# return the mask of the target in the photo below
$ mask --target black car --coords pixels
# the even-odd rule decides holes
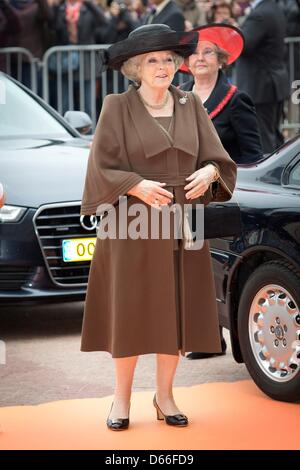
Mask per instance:
[[[247,165],[239,166],[237,184],[233,200],[223,205],[223,211],[229,210],[232,205],[238,203],[241,209],[242,227],[242,234],[237,237],[214,239],[210,243],[221,324],[230,330],[234,358],[238,362],[245,362],[248,370],[258,387],[274,399],[293,402],[300,401],[300,212],[300,136],[283,145],[279,150],[255,165]],[[218,204],[215,210],[220,210],[222,205]]]
[[[94,244],[91,233],[95,234],[95,226],[80,218],[80,202],[91,140],[85,139],[58,114],[40,99],[24,87],[4,74],[0,74],[1,89],[6,91],[4,104],[0,104],[0,179],[6,194],[6,203],[0,211],[0,303],[15,303],[21,300],[52,301],[84,299],[91,257]],[[77,119],[79,129],[81,115],[75,112]]]
[[[0,105],[0,179],[8,196],[4,208],[0,209],[0,304],[29,300],[40,301],[84,299],[90,263],[93,252],[98,220],[94,217],[80,217],[80,204],[90,144],[62,118],[41,100],[15,81],[0,73],[0,80],[6,89],[6,105]],[[233,205],[240,204],[243,230],[241,236],[216,239],[210,241],[221,325],[230,329],[234,357],[237,362],[244,362],[257,385],[272,398],[293,402],[300,400],[300,170],[300,136],[281,147],[278,151],[256,164],[239,166],[237,188],[231,201],[212,205],[214,211],[230,211]]]

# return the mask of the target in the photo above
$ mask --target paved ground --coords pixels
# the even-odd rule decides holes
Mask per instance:
[[[0,406],[36,404],[57,400],[94,397],[103,397],[113,393],[114,379],[113,363],[110,354],[105,352],[85,353],[80,352],[80,335],[83,303],[55,305],[44,308],[33,307],[29,308],[5,309],[1,308],[0,319],[0,340],[4,340],[6,344],[6,365],[0,365]],[[229,350],[226,356],[204,360],[189,360],[182,357],[178,368],[175,381],[175,386],[184,386],[210,382],[231,382],[250,378],[244,365],[235,363],[230,351],[230,345],[229,336],[225,334]],[[144,355],[139,358],[134,381],[134,390],[155,390],[155,355]]]

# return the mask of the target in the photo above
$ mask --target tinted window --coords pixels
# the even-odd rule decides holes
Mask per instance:
[[[62,125],[52,116],[37,102],[28,94],[18,86],[10,80],[3,76],[0,76],[1,93],[0,108],[0,137],[27,137],[25,136],[38,137],[61,137],[70,135]]]
[[[300,162],[297,163],[297,164],[292,170],[289,177],[289,184],[293,186],[299,186],[300,188]]]

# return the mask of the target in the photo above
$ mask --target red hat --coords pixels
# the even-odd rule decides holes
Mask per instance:
[[[245,40],[242,31],[238,28],[234,26],[219,23],[215,24],[201,26],[192,30],[193,31],[198,32],[198,41],[208,41],[213,43],[223,49],[227,51],[229,55],[228,60],[228,65],[232,64],[239,57],[243,50]],[[183,64],[178,71],[190,73],[189,69]]]

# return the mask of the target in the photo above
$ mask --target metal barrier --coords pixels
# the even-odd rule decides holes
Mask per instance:
[[[129,82],[123,75],[118,72],[109,70],[100,74],[97,59],[97,54],[100,50],[108,48],[110,45],[91,45],[79,46],[59,46],[48,49],[44,55],[42,62],[32,56],[30,52],[23,48],[13,47],[0,49],[0,59],[4,53],[6,66],[5,71],[22,82],[24,65],[23,56],[27,59],[25,64],[29,64],[31,78],[29,87],[35,92],[41,93],[46,102],[53,106],[63,115],[68,110],[77,110],[86,111],[92,118],[93,128],[95,128],[104,97],[109,93],[121,93],[127,89]],[[300,38],[286,38],[287,50],[287,59],[291,88],[291,96],[293,92],[292,84],[296,79],[300,80]],[[300,106],[291,99],[288,99],[285,106],[285,117],[282,127],[287,137],[300,131]],[[180,84],[187,79],[185,75],[177,73],[176,83]],[[42,85],[42,92],[39,85],[40,80]],[[17,58],[12,60],[13,55]]]
[[[33,92],[38,93],[37,78],[38,70],[41,66],[40,61],[31,54],[31,52],[24,48],[18,47],[8,47],[6,48],[0,48],[0,60],[2,55],[4,57],[4,61],[2,61],[2,67],[4,72],[22,82],[26,81],[26,84]],[[24,80],[25,68],[24,64],[28,65],[30,70],[30,82]],[[25,62],[23,59],[25,56]]]
[[[60,114],[64,115],[67,110],[74,110],[75,101],[77,101],[76,108],[82,111],[86,111],[91,117],[94,129],[95,128],[100,109],[105,96],[109,93],[121,93],[127,89],[130,81],[119,72],[110,70],[100,73],[97,58],[98,52],[109,47],[109,45],[88,45],[86,46],[59,46],[48,49],[44,55],[43,60],[43,98],[57,109]],[[186,79],[185,77],[180,77],[179,83]],[[52,89],[52,96],[51,97],[51,85],[55,85],[53,86],[55,97]]]
[[[126,90],[128,86],[129,82],[126,78],[116,71],[110,71],[99,73],[99,67],[97,59],[97,52],[108,47],[108,45],[89,45],[85,46],[65,46],[53,47],[46,51],[43,58],[43,97],[45,101],[51,104],[63,115],[68,110],[78,109],[86,112],[90,115],[95,129],[98,116],[103,100],[107,93],[118,93]]]
[[[300,75],[296,76],[296,73],[300,73],[299,67],[300,63],[300,37],[290,37],[285,39],[285,43],[287,44],[288,48],[288,66],[289,74],[291,82],[297,79],[300,80]]]

